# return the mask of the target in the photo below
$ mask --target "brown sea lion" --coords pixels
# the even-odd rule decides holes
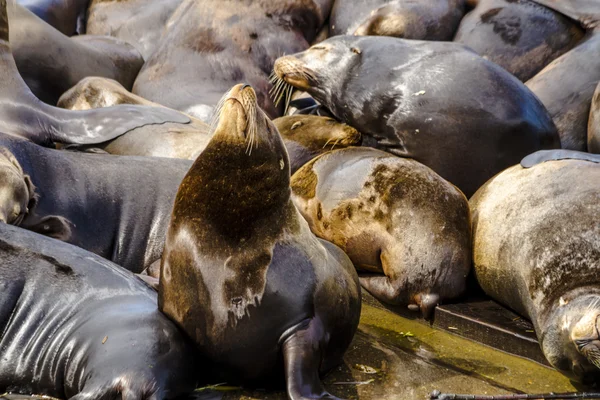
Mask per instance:
[[[565,374],[588,383],[597,382],[600,377],[600,337],[599,333],[600,301],[600,168],[600,156],[564,150],[536,152],[525,158],[520,165],[513,166],[494,177],[479,190],[470,201],[473,216],[474,264],[477,280],[488,295],[527,317],[533,322],[543,353],[551,364]]]
[[[402,304],[421,311],[428,318],[437,304],[457,297],[463,293],[471,266],[470,221],[468,201],[460,191],[427,167],[411,159],[401,158],[379,150],[361,147],[337,150],[325,154],[310,162],[293,175],[291,182],[294,202],[316,235],[337,245],[346,252],[358,270],[367,274],[359,276],[362,287],[379,300],[389,304]]]
[[[592,99],[588,124],[587,146],[589,153],[600,153],[600,82],[596,88],[596,89]]]
[[[559,147],[559,139],[554,125],[547,111],[537,98],[516,78],[495,64],[482,58],[463,46],[455,43],[418,41],[384,37],[335,36],[301,53],[279,58],[274,68],[278,77],[294,87],[306,91],[333,114],[337,119],[359,130],[363,136],[363,145],[380,148],[399,156],[412,158],[430,167],[441,176],[459,187],[468,197],[492,176],[530,153],[540,149]]]
[[[350,146],[360,146],[361,142],[361,135],[357,130],[332,118],[309,115],[297,115],[291,116],[281,117],[273,121],[282,137],[287,150],[290,162],[291,174],[293,174],[301,167],[309,161],[322,153],[338,148],[342,148]]]
[[[23,6],[16,4],[8,8],[10,31],[10,43],[19,72],[36,97],[49,104],[54,105],[62,94],[86,76],[100,76],[116,80],[130,90],[143,63],[142,55],[132,46],[126,42],[109,37],[83,35],[70,38],[49,25]]]
[[[257,92],[260,107],[272,117],[280,115],[269,96],[272,87],[268,80],[276,58],[286,53],[293,53],[307,48],[328,15],[333,0],[284,0],[251,2],[238,0],[184,0],[170,19],[160,45],[145,64],[137,78],[132,91],[143,97],[181,111],[207,122],[212,117],[213,109],[226,91],[239,82],[249,82]]]
[[[473,11],[469,13],[462,19],[454,40],[471,48],[482,56],[504,68],[522,81],[527,81],[552,61],[574,47],[583,37],[585,32],[578,24],[559,13],[529,0],[482,0]]]
[[[25,7],[47,23],[62,33],[68,36],[85,33],[86,17],[87,7],[90,0],[15,0],[21,5]]]
[[[583,41],[576,47],[555,60],[526,83],[547,108],[551,115],[559,131],[562,148],[580,151],[587,151],[587,130],[592,98],[596,87],[600,80],[600,2],[589,0],[535,0],[539,3],[543,4],[576,20],[587,30],[587,34]]]
[[[236,85],[225,98],[213,137],[206,149],[196,160],[181,185],[176,198],[161,268],[158,308],[174,321],[195,341],[202,353],[223,369],[226,381],[270,385],[281,382],[284,372],[289,399],[335,399],[325,391],[318,375],[340,363],[357,327],[360,313],[360,287],[356,273],[349,258],[333,244],[316,238],[290,199],[290,168],[284,144],[274,125],[259,107],[253,89],[247,85]]]

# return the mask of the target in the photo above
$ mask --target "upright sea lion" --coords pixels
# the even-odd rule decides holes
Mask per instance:
[[[190,166],[191,161],[161,158],[125,157],[68,152],[44,148],[19,138],[0,134],[0,147],[5,155],[10,155],[19,167],[15,170],[5,163],[0,165],[0,169],[15,177],[7,182],[0,182],[3,194],[0,199],[9,203],[0,204],[0,210],[7,208],[16,211],[15,204],[19,204],[21,218],[10,221],[22,227],[57,237],[101,256],[135,272],[139,272],[161,257],[170,215],[177,188]],[[50,225],[48,217],[61,217]],[[44,221],[48,222],[47,230],[39,230],[45,226]],[[69,226],[65,228],[63,221],[69,221]],[[25,211],[23,204],[28,204]]]
[[[110,35],[133,44],[141,53],[145,60],[149,59],[160,43],[167,22],[173,13],[183,0],[91,0],[89,5],[87,27],[87,33],[95,35]]]
[[[140,126],[169,122],[188,123],[190,118],[168,109],[136,106],[125,106],[85,111],[68,111],[47,105],[34,96],[20,76],[13,57],[9,43],[9,28],[6,0],[0,0],[0,83],[0,131],[6,133],[23,137],[39,144],[49,145],[53,142],[86,144],[103,142],[112,139]]]
[[[86,76],[101,76],[117,80],[130,90],[137,75],[143,64],[143,60],[140,53],[128,43],[109,37],[92,36],[86,35],[69,38],[49,25],[23,6],[16,4],[8,8],[10,31],[10,43],[19,72],[38,99],[54,106],[62,94]]]
[[[368,274],[359,276],[362,287],[378,299],[389,304],[402,304],[422,311],[427,318],[438,303],[458,297],[465,289],[467,276],[471,267],[470,225],[469,206],[466,198],[460,191],[427,167],[410,159],[400,158],[382,151],[363,147],[338,150],[324,154],[307,164],[294,174],[291,181],[292,199],[316,235],[337,245],[346,252],[358,270]]]
[[[64,34],[68,36],[85,33],[85,23],[87,8],[89,0],[17,0],[17,2],[31,11],[44,21]]]
[[[205,121],[209,121],[215,107],[225,92],[235,84],[246,81],[256,89],[260,105],[272,118],[280,115],[269,96],[270,89],[269,76],[276,58],[284,54],[305,50],[315,36],[329,13],[333,0],[278,0],[274,1],[208,0],[201,1],[184,0],[170,19],[160,45],[145,64],[137,78],[132,91],[148,99],[184,112]]]
[[[546,4],[553,9],[579,21],[588,32],[584,40],[576,47],[555,60],[526,83],[548,109],[558,129],[563,149],[587,151],[587,129],[591,103],[595,88],[600,81],[600,3],[595,1],[579,0],[562,0],[558,2],[551,0],[537,0],[538,3]]]
[[[555,126],[543,105],[521,82],[497,65],[478,56],[472,51],[459,44],[440,42],[430,42],[381,37],[336,36],[310,48],[305,52],[280,58],[275,64],[275,74],[287,83],[307,92],[334,114],[337,119],[358,129],[363,136],[363,145],[374,146],[400,156],[414,159],[428,166],[444,178],[456,185],[468,196],[493,175],[516,162],[526,155],[539,149],[560,147]]]
[[[236,85],[225,98],[212,140],[185,177],[177,194],[161,268],[158,307],[188,333],[207,357],[223,369],[228,382],[272,384],[280,381],[284,370],[289,399],[332,398],[323,387],[318,375],[340,363],[357,327],[360,313],[360,288],[355,270],[347,256],[333,244],[316,238],[290,199],[289,163],[283,142],[274,125],[258,106],[253,89],[247,85]]]
[[[527,81],[553,60],[570,50],[583,38],[585,32],[577,23],[554,11],[530,0],[481,0],[477,7],[463,18],[456,34],[454,41],[468,46],[481,55],[506,69],[522,81]]]
[[[589,118],[588,125],[587,147],[589,152],[594,153],[600,153],[600,82],[596,88],[592,101]]]
[[[561,150],[534,153],[523,160],[521,164],[510,168],[491,179],[470,200],[473,218],[474,258],[475,273],[478,281],[487,294],[532,320],[544,355],[553,366],[568,375],[585,382],[597,382],[600,375],[600,339],[598,322],[600,315],[600,188],[600,157],[578,152]]]
[[[361,135],[357,130],[347,125],[330,118],[311,115],[284,116],[274,120],[273,122],[282,137],[289,156],[291,173],[293,174],[306,163],[322,153],[338,148],[342,148],[350,146],[360,146],[361,142]]]
[[[464,0],[336,0],[330,18],[330,26],[331,36],[350,34],[360,35],[391,36],[408,39],[427,40],[451,40],[464,14]]]
[[[81,249],[16,227],[0,223],[0,348],[0,392],[43,394],[59,398],[84,399],[171,399],[194,390],[201,374],[199,356],[190,340],[156,308],[157,296],[155,292],[133,275],[114,264]]]
[[[191,159],[195,159],[206,146],[210,140],[209,127],[206,123],[191,117],[190,124],[167,123],[159,125],[149,125],[134,129],[110,141],[91,145],[76,145],[68,146],[69,150],[92,151],[101,151],[117,155],[131,155]],[[58,106],[72,110],[86,110],[122,104],[134,104],[161,107],[161,105],[149,101],[128,91],[116,81],[109,79],[97,77],[89,77],[82,80],[75,86],[63,94],[59,100]]]

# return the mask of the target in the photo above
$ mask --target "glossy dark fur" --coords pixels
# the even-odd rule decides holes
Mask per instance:
[[[332,398],[323,388],[318,375],[339,363],[355,332],[360,314],[360,289],[355,271],[348,257],[336,246],[316,238],[290,200],[289,163],[284,145],[274,125],[256,105],[256,97],[251,88],[238,85],[232,89],[225,102],[212,140],[185,177],[178,192],[162,261],[159,294],[159,308],[185,330],[209,359],[222,367],[226,381],[266,385],[280,384],[284,370],[290,399]]]
[[[456,34],[454,41],[468,46],[481,55],[503,67],[522,81],[530,79],[549,63],[571,49],[583,38],[585,31],[574,21],[548,8],[529,0],[481,0],[475,9],[464,17]]]
[[[68,36],[85,33],[85,24],[87,7],[90,0],[16,0],[17,2],[31,11],[47,23],[62,33]]]
[[[21,225],[26,226],[50,215],[63,217],[71,223],[71,235],[68,242],[97,254],[135,272],[140,272],[151,263],[161,257],[170,215],[177,188],[192,163],[184,160],[87,154],[54,150],[41,147],[23,140],[1,135],[0,147],[5,147],[12,153],[32,182],[39,199],[37,204],[23,220]]]
[[[298,88],[306,91],[342,121],[358,129],[363,134],[363,145],[374,146],[400,156],[412,158],[428,166],[443,177],[459,187],[468,197],[490,177],[536,150],[559,147],[558,135],[550,117],[541,103],[521,82],[501,68],[458,44],[417,41],[379,37],[336,36],[314,46],[305,52],[280,58],[275,65],[277,75]]]
[[[201,376],[199,358],[192,343],[156,308],[157,293],[136,277],[118,266],[84,250],[16,227],[0,223],[0,349],[0,392],[7,392],[44,394],[59,398],[84,399],[171,399],[183,393],[191,392],[196,386],[197,377]]]
[[[95,110],[74,112],[50,106],[39,100],[31,91],[20,76],[8,42],[9,30],[6,0],[0,0],[0,83],[0,131],[26,138],[36,143],[48,145],[53,142],[85,144],[102,142],[112,139],[140,126],[170,122],[187,123],[191,120],[185,116],[168,109],[137,106],[122,106]]]
[[[574,159],[573,153],[560,150],[533,154],[522,161],[530,167],[513,166],[491,179],[470,200],[473,218],[474,270],[478,281],[487,294],[532,320],[543,352],[550,363],[569,376],[588,383],[596,383],[600,377],[600,338],[599,334],[600,300],[600,226],[598,219],[600,215],[600,164],[583,159]]]

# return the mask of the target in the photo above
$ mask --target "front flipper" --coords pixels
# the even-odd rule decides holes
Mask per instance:
[[[321,321],[317,318],[313,318],[305,325],[286,338],[282,347],[284,362],[288,398],[292,400],[323,399],[338,399],[327,392],[324,388],[319,375],[319,370],[322,360],[323,354],[323,350],[327,343],[325,338],[326,334]]]

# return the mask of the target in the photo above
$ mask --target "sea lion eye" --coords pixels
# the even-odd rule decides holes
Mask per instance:
[[[297,121],[299,122],[296,122],[291,126],[291,130],[294,130],[302,126],[302,122],[301,121]]]
[[[351,51],[356,54],[361,54],[361,50],[355,47],[353,47],[352,46]]]

